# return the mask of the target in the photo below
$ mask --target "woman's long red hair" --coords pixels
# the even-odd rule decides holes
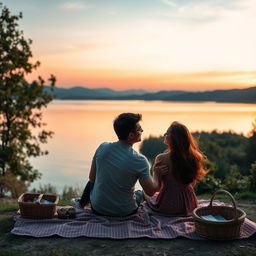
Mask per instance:
[[[203,154],[199,151],[198,146],[196,141],[186,126],[176,121],[171,124],[171,125],[167,131],[167,133],[170,137],[170,143],[169,147],[170,151],[170,155],[172,166],[172,171],[176,179],[182,183],[186,185],[201,179],[203,178],[207,171],[203,169],[202,164],[205,158]]]

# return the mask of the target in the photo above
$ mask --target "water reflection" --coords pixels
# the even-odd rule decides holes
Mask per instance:
[[[98,145],[105,141],[115,141],[116,137],[112,127],[113,119],[122,112],[132,112],[141,113],[143,116],[142,126],[144,131],[142,138],[146,138],[150,135],[162,135],[171,122],[175,120],[182,122],[192,131],[210,131],[214,129],[221,131],[226,131],[231,130],[235,132],[247,134],[252,127],[252,123],[256,118],[256,104],[241,104],[215,103],[211,102],[203,103],[164,102],[154,101],[150,102],[140,101],[64,101],[54,100],[44,112],[44,120],[47,124],[47,128],[55,132],[54,136],[45,147],[51,154],[32,160],[32,162],[38,170],[44,174],[40,181],[34,183],[33,186],[38,186],[39,183],[44,184],[51,183],[61,190],[65,184],[81,186],[87,179],[91,161],[94,152]],[[138,143],[135,147],[137,151],[139,147]]]

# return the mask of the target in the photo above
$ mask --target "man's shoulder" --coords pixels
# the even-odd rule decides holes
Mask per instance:
[[[96,154],[99,154],[104,151],[107,150],[107,149],[111,143],[109,142],[104,142],[100,144],[96,150]]]
[[[121,146],[120,143],[116,142],[104,142],[100,144],[97,149],[97,152],[108,151],[110,151],[114,153],[115,154],[122,154],[120,153],[124,152],[123,149],[125,148]],[[125,153],[125,154],[129,154],[129,149],[127,152],[125,149]]]
[[[149,164],[148,159],[142,154],[134,150],[133,150],[132,154],[133,158],[133,160],[137,162],[138,163],[145,164]]]
[[[111,144],[111,142],[103,142],[99,145],[101,146],[105,146]]]
[[[101,143],[98,147],[99,148],[101,148],[109,146],[111,143],[109,142],[105,142]]]

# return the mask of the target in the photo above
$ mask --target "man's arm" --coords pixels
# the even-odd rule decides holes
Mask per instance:
[[[95,182],[96,176],[96,164],[93,164],[92,162],[90,171],[89,176],[89,181],[93,183]]]
[[[158,178],[157,175],[152,175],[155,177],[151,177],[151,176],[147,179],[139,180],[139,182],[142,187],[144,192],[149,196],[153,196],[154,194],[157,190],[159,186],[159,182],[160,183]]]
[[[166,165],[162,165],[161,162],[161,155],[158,155],[155,160],[155,163],[153,167],[153,177],[150,176],[150,178],[143,180],[139,180],[140,184],[142,187],[145,193],[150,196],[153,196],[155,192],[159,191],[161,184],[161,180],[162,176],[167,174],[168,172],[168,166]]]

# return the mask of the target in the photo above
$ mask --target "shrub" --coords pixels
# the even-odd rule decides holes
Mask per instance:
[[[61,198],[63,200],[70,200],[72,198],[81,197],[82,193],[82,188],[77,186],[76,187],[68,186],[64,186],[64,187]]]
[[[144,140],[143,141],[140,147],[140,152],[147,157],[150,162],[153,163],[155,158],[158,154],[163,153],[167,148],[167,147],[163,142],[163,137],[156,137],[150,136],[150,137]]]
[[[33,189],[32,192],[36,193],[51,194],[58,194],[57,192],[57,188],[52,185],[52,184],[49,183],[44,185],[39,184],[39,188],[37,189]]]
[[[201,181],[199,181],[195,187],[195,192],[198,194],[205,194],[209,193],[211,194],[215,191],[221,188],[222,188],[222,184],[220,179],[216,178],[211,174],[207,174]]]
[[[248,178],[247,176],[243,177],[239,171],[237,165],[232,165],[229,173],[225,179],[224,182],[224,188],[233,193],[235,192],[239,192],[243,190],[246,190],[248,185]]]
[[[251,165],[250,174],[248,178],[248,187],[250,191],[254,191],[255,193],[256,189],[256,161]]]
[[[1,190],[5,192],[5,194],[9,194],[7,193],[9,192],[12,198],[18,198],[20,194],[24,193],[26,191],[27,187],[24,181],[18,179],[12,172],[8,171],[5,174],[5,175],[0,176],[0,184]]]

